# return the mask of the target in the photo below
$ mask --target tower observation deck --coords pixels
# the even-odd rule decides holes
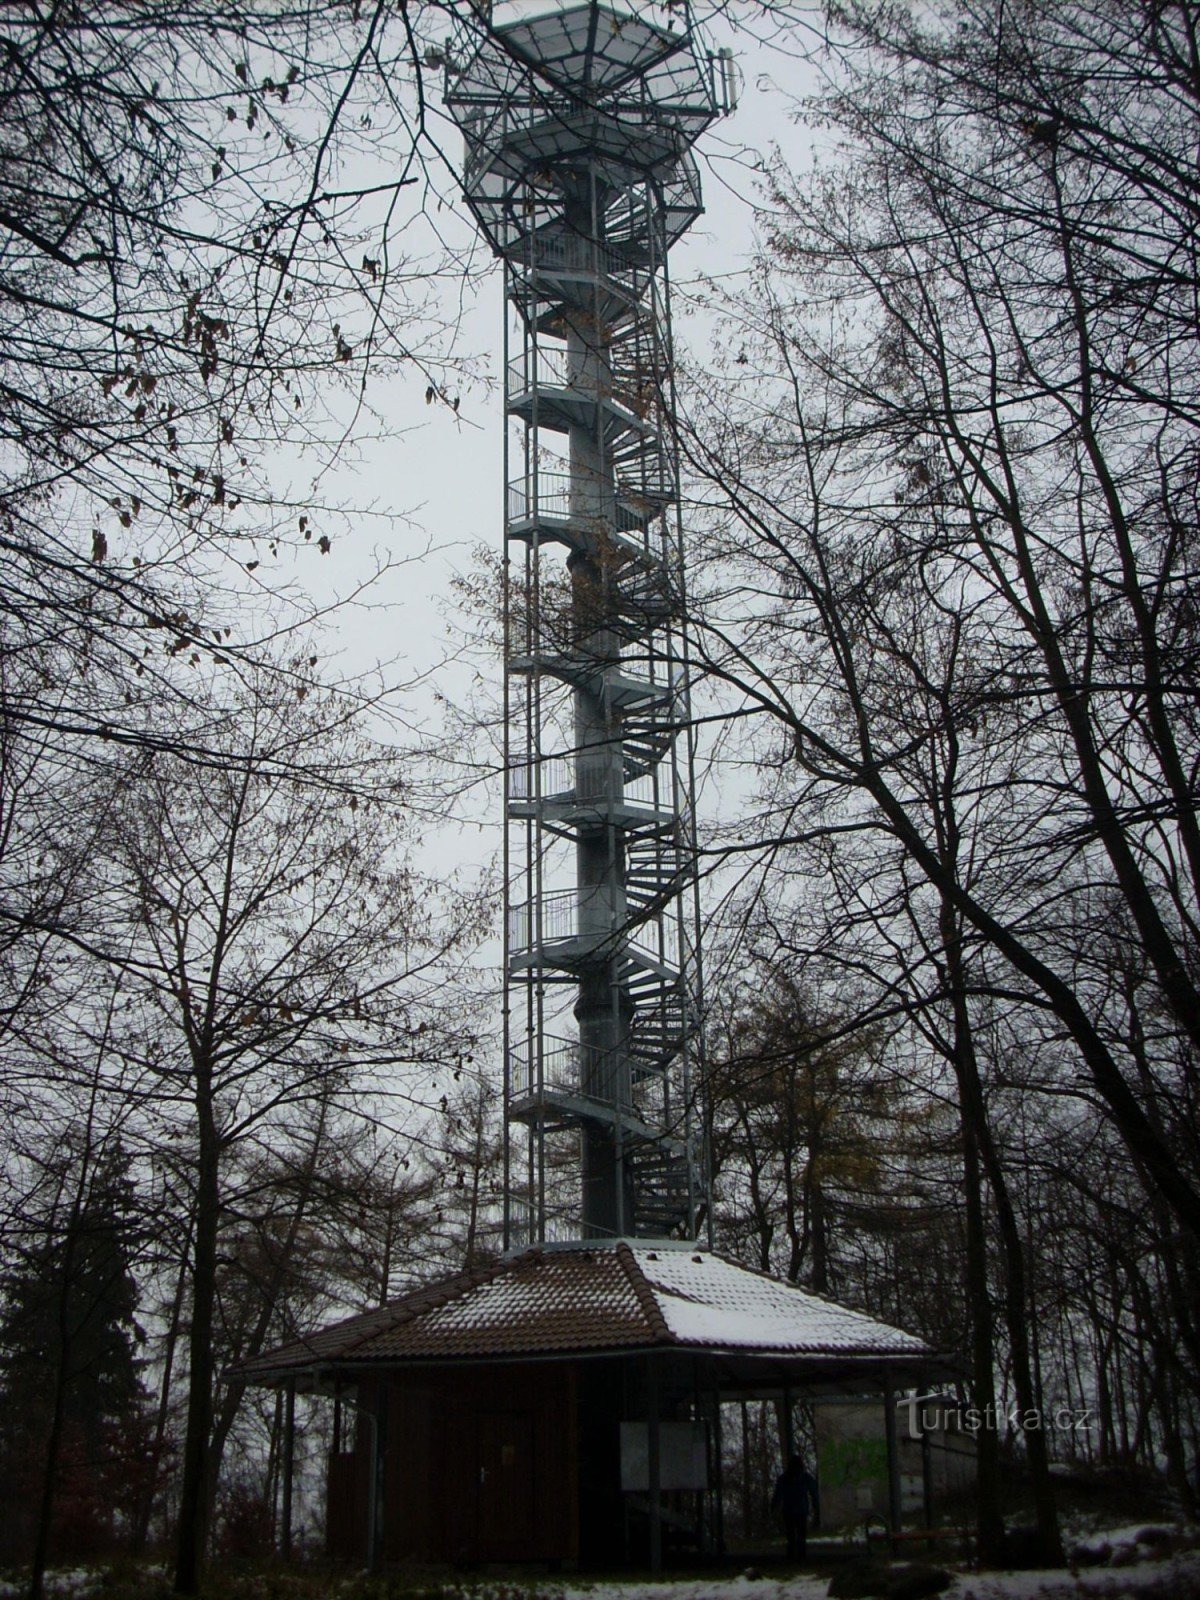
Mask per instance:
[[[673,400],[668,250],[702,211],[693,142],[732,101],[729,57],[703,49],[686,6],[568,4],[552,7],[500,6],[461,27],[447,49],[446,103],[465,134],[464,190],[476,220],[505,268],[505,1058],[506,1244],[620,1236],[696,1238],[704,1211],[705,1159],[692,1097],[701,1048],[699,938],[683,550]]]

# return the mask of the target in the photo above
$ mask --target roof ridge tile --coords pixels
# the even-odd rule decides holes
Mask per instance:
[[[631,1287],[646,1318],[651,1334],[657,1343],[675,1343],[664,1313],[659,1305],[655,1291],[643,1273],[635,1252],[626,1241],[622,1240],[616,1244],[616,1253],[624,1269]]]

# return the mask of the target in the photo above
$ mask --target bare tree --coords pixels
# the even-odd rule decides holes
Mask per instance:
[[[826,89],[802,111],[820,120],[836,147],[835,162],[800,180],[779,156],[764,165],[763,236],[749,294],[726,300],[717,367],[695,388],[686,446],[708,502],[710,577],[696,620],[698,656],[736,704],[760,800],[714,848],[761,864],[760,894],[799,956],[828,955],[862,986],[862,1027],[903,1014],[951,1075],[936,1091],[957,1102],[979,1205],[995,1208],[1004,1357],[1022,1404],[1039,1405],[1048,1337],[1037,1323],[1045,1290],[1027,1175],[1037,1142],[1012,1128],[1038,1128],[1085,1162],[1101,1118],[1124,1148],[1125,1180],[1142,1188],[1157,1225],[1153,1275],[1165,1315],[1144,1389],[1161,1438],[1183,1439],[1179,1390],[1194,1390],[1200,1255],[1200,1155],[1195,1118],[1200,1012],[1195,663],[1196,255],[1197,12],[1194,6],[951,3],[931,13],[851,3],[828,9]],[[1042,1534],[1057,1547],[1043,1439],[1028,1439]],[[970,1251],[977,1332],[989,1310],[982,1221],[975,1215]]]
[[[440,10],[407,13],[328,0],[287,0],[262,6],[151,6],[130,0],[96,13],[80,5],[11,7],[0,74],[0,379],[5,397],[0,529],[7,578],[0,616],[5,653],[39,649],[53,656],[52,676],[18,708],[22,723],[73,747],[90,739],[152,739],[138,712],[168,691],[186,706],[192,684],[184,668],[196,657],[231,663],[283,621],[269,561],[284,541],[326,553],[338,525],[332,510],[279,499],[271,465],[281,449],[334,450],[364,403],[367,371],[408,370],[436,399],[451,389],[450,326],[437,304],[437,271],[447,263],[431,230],[419,261],[399,241],[427,181],[421,27],[445,23]]]
[[[848,1215],[860,1220],[886,1184],[895,1086],[880,1069],[880,1040],[862,1030],[842,1031],[840,1018],[782,960],[753,962],[753,976],[729,997],[729,1018],[711,1040],[714,1058],[706,1087],[711,1106],[714,1175],[723,1192],[721,1229],[751,1251],[762,1271],[780,1267],[790,1281],[802,1281],[821,1294],[839,1287],[840,1228]]]
[[[200,1570],[213,1477],[236,1402],[231,1397],[214,1418],[214,1363],[221,1241],[267,1204],[284,1228],[242,1347],[251,1351],[270,1329],[333,1114],[389,1117],[398,1105],[423,1103],[421,1079],[466,1049],[462,1025],[449,1010],[445,988],[480,915],[468,895],[420,880],[404,857],[411,832],[403,761],[307,703],[271,699],[269,677],[259,697],[247,698],[224,765],[196,770],[186,759],[149,751],[117,765],[100,795],[106,826],[93,866],[90,898],[65,937],[87,961],[118,972],[123,998],[114,1043],[135,1079],[144,1139],[163,1153],[186,1211],[188,1400],[176,1584],[191,1593]],[[262,1166],[286,1168],[260,1186]]]
[[[705,617],[707,663],[775,733],[768,755],[792,792],[784,837],[876,836],[899,844],[913,871],[995,955],[989,982],[1021,991],[1034,1012],[1066,1032],[1139,1169],[1193,1238],[1200,1232],[1200,1162],[1188,1107],[1194,1095],[1197,994],[1190,515],[1193,445],[1190,180],[1183,168],[1197,113],[1183,69],[1189,9],[953,6],[947,28],[852,9],[839,15],[839,77],[820,104],[854,161],[805,188],[775,169],[764,217],[772,235],[751,309],[734,310],[722,383],[737,396],[732,413],[700,415],[692,455],[735,520],[718,553],[742,576],[725,623],[717,601]],[[1141,1007],[1180,1047],[1138,1064],[1127,1050],[1129,1006],[1098,959],[1097,934],[1118,905],[1143,955]],[[949,718],[964,750],[956,782],[977,843],[973,883],[940,851],[926,796],[925,765]],[[951,624],[965,635],[948,705],[929,692]]]

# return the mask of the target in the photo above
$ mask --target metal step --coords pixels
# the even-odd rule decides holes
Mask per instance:
[[[688,1231],[691,1220],[689,1213],[690,1190],[688,1157],[677,1141],[664,1139],[639,1146],[631,1146],[626,1158],[631,1170],[634,1199],[635,1232],[642,1237],[681,1235]]]
[[[508,670],[515,674],[526,675],[540,672],[590,693],[616,709],[636,708],[641,722],[646,721],[646,708],[656,705],[669,705],[676,693],[674,686],[623,673],[617,665],[602,666],[592,657],[523,650],[509,655]]]

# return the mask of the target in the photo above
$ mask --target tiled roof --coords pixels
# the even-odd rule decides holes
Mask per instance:
[[[736,1350],[852,1354],[903,1353],[917,1356],[928,1350],[921,1340],[874,1319],[786,1282],[750,1270],[719,1255],[707,1252],[666,1250],[635,1246],[630,1249],[658,1304],[674,1341],[683,1345]]]
[[[598,1352],[670,1347],[751,1356],[918,1359],[933,1354],[922,1341],[888,1325],[708,1251],[665,1244],[619,1241],[529,1249],[481,1269],[462,1273],[406,1295],[383,1308],[346,1319],[238,1366],[234,1375],[251,1382],[306,1370],[393,1361],[442,1360]]]

